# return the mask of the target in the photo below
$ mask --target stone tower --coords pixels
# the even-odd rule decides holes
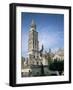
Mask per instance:
[[[36,25],[33,19],[30,26],[29,34],[28,45],[28,50],[29,56],[32,60],[32,58],[37,59],[39,56],[39,45],[38,36],[38,32],[36,30]]]

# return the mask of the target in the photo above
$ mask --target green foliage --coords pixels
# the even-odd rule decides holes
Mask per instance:
[[[58,71],[60,75],[61,75],[64,70],[64,60],[56,60],[55,58],[54,62],[50,63],[49,68],[49,69],[54,71]]]
[[[49,66],[51,62],[52,64],[52,60],[50,56],[48,56],[48,64]]]

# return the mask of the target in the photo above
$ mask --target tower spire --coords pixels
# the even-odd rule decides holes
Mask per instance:
[[[38,58],[39,54],[38,56],[39,52],[38,54],[39,49],[39,45],[37,44],[39,44],[38,37],[38,32],[36,30],[36,25],[33,19],[32,19],[30,28],[29,35],[28,45],[29,55],[30,53],[33,57]],[[32,39],[32,37],[33,37],[33,38]]]
[[[33,20],[32,18],[31,26],[34,26],[35,24],[34,18]]]
[[[34,30],[36,29],[36,25],[34,19],[32,19],[31,24],[31,29]]]

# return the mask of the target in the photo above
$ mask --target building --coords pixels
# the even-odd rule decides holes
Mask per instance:
[[[56,54],[53,54],[51,51],[51,49],[49,49],[49,52],[47,52],[44,50],[44,46],[42,44],[41,50],[39,50],[39,43],[40,43],[38,39],[38,33],[36,29],[36,25],[33,19],[30,26],[29,34],[28,37],[29,35],[28,44],[28,58],[24,60],[26,62],[22,62],[22,67],[24,68],[21,69],[22,77],[33,76],[42,76],[42,75],[46,76],[52,74],[56,74],[58,73],[54,71],[54,72],[49,70],[48,65],[49,61],[48,61],[50,57],[50,60],[54,59],[52,60],[54,60],[56,56]]]
[[[39,49],[39,45],[38,36],[38,32],[36,30],[36,25],[33,19],[30,26],[29,34],[28,45],[28,53],[29,55],[28,60],[25,60],[24,67],[22,70],[22,76],[37,76],[41,75],[41,68],[43,64],[45,70],[43,71],[47,71],[45,73],[47,72],[48,74],[48,67],[47,69],[48,61],[46,59],[44,53],[43,55],[44,48],[43,44],[40,51]]]
[[[30,26],[29,34],[28,47],[29,58],[30,64],[35,65],[39,64],[39,59],[38,61],[39,57],[39,45],[38,36],[38,32],[36,30],[36,25],[33,19]]]
[[[55,53],[53,59],[53,60],[57,59],[58,60],[64,60],[64,49],[59,48]]]

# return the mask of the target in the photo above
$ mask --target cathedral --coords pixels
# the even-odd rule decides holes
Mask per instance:
[[[31,22],[31,23],[28,38],[29,36],[28,41],[28,58],[24,60],[22,60],[21,67],[21,75],[22,77],[26,77],[30,76],[28,77],[35,76],[43,76],[41,75],[45,76],[44,75],[46,76],[50,74],[51,73],[57,73],[55,72],[51,72],[48,68],[48,64],[49,60],[48,62],[48,57],[50,54],[51,58],[53,57],[55,58],[57,56],[54,57],[55,56],[51,53],[51,49],[49,50],[49,54],[48,53],[44,51],[44,47],[42,44],[41,49],[40,51],[39,48],[39,43],[40,43],[38,39],[38,33],[36,29],[36,25],[33,19]]]
[[[45,60],[44,61],[42,57],[44,56],[43,55],[43,48],[44,50],[43,44],[41,50],[39,50],[39,46],[38,33],[36,30],[36,25],[33,19],[30,26],[29,34],[28,47],[29,61],[30,61],[29,64],[32,65],[39,65],[43,64],[44,65],[48,65],[47,61]],[[45,59],[45,56],[44,58]]]

